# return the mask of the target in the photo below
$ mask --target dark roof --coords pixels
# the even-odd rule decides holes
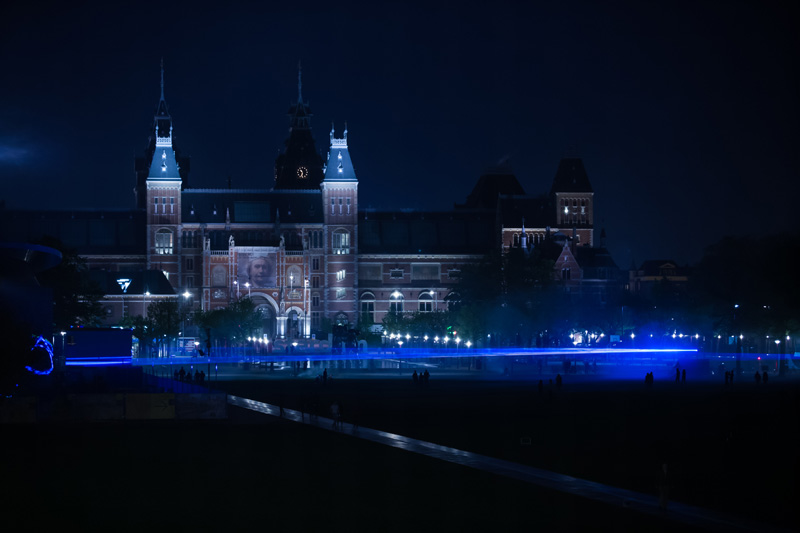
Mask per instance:
[[[551,226],[555,226],[555,212],[553,208],[551,199],[547,197],[519,196],[511,196],[501,195],[499,198],[499,210],[500,222],[503,227],[521,227],[523,220],[526,228],[541,228]]]
[[[551,189],[551,194],[567,192],[593,192],[592,188],[590,183],[581,158],[562,158],[559,164]]]
[[[9,210],[1,209],[0,214],[0,240],[15,242],[42,242],[48,237],[55,239],[82,255],[145,255],[146,249],[145,214],[144,210],[93,210],[49,211]]]
[[[662,268],[674,268],[674,275],[685,276],[690,274],[690,267],[679,267],[676,261],[668,260],[649,260],[642,263],[638,270],[643,276],[659,276],[664,275]]]
[[[359,241],[359,253],[398,254],[436,253],[449,254],[484,254],[490,252],[493,244],[494,213],[467,211],[443,212],[390,212],[362,211],[359,215],[358,237]]]
[[[321,190],[279,191],[232,189],[189,189],[182,192],[182,222],[187,223],[224,223],[229,209],[231,223],[275,223],[279,212],[280,223],[323,223]]]
[[[517,179],[509,169],[498,168],[489,170],[481,176],[464,204],[456,204],[455,208],[468,208],[473,209],[478,208],[496,210],[498,196],[503,195],[524,195],[525,192]]]
[[[608,268],[617,269],[617,266],[607,249],[602,247],[577,246],[576,249],[576,258],[579,264],[582,269],[593,268]]]
[[[85,273],[91,281],[98,285],[103,294],[108,295],[136,294],[141,295],[148,291],[152,296],[162,295],[176,295],[175,291],[161,270],[125,271],[111,272],[103,270],[92,270]],[[129,279],[130,283],[125,292],[117,280]]]

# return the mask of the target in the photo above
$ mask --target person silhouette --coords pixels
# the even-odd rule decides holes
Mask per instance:
[[[768,381],[768,375],[767,371],[764,371],[762,376],[762,380],[765,385]]]
[[[683,369],[681,379],[683,384],[685,384],[686,380],[686,369]]]

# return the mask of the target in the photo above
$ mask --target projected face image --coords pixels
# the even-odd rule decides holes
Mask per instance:
[[[240,258],[239,279],[239,283],[243,285],[246,281],[253,287],[263,288],[276,286],[276,257],[269,255],[249,256],[249,254]]]
[[[270,265],[266,258],[256,258],[251,261],[248,268],[248,274],[251,284],[257,287],[263,287],[267,286],[270,276]]]

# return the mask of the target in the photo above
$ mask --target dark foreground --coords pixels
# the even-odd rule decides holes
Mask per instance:
[[[337,434],[233,408],[229,421],[2,426],[2,500],[6,524],[27,524],[30,529],[75,524],[85,530],[184,529],[370,530],[440,529],[449,530],[508,530],[522,527],[563,530],[670,531],[679,527],[670,521],[531,486],[527,484]],[[655,493],[657,468],[665,461],[669,466],[672,499],[757,520],[765,524],[792,528],[797,497],[798,393],[791,384],[774,382],[767,388],[741,384],[729,389],[710,385],[677,387],[657,383],[652,390],[635,383],[570,382],[539,394],[534,384],[517,382],[437,381],[434,376],[427,388],[415,388],[409,380],[336,380],[324,387],[307,380],[279,380],[221,383],[231,393],[296,408],[327,410],[333,401],[341,401],[346,421],[357,417],[360,424],[648,493]]]

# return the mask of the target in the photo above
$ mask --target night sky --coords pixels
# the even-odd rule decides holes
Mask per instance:
[[[287,107],[297,96],[297,63],[303,61],[303,96],[311,102],[316,143],[324,156],[332,119],[339,135],[347,120],[351,155],[359,178],[361,207],[448,209],[465,198],[483,170],[507,158],[528,194],[547,193],[561,157],[572,150],[583,158],[596,194],[596,228],[606,227],[609,248],[620,268],[649,259],[672,258],[682,263],[698,261],[704,248],[727,234],[759,234],[798,229],[798,61],[798,22],[788,2],[643,3],[561,2],[537,7],[520,2],[380,3],[351,4],[340,2],[232,4],[212,10],[198,9],[199,3],[88,3],[78,9],[69,2],[0,7],[0,197],[12,208],[133,207],[133,157],[144,152],[159,94],[159,61],[165,58],[167,103],[174,120],[176,146],[191,157],[191,187],[225,187],[229,175],[235,188],[271,188],[274,160],[288,133]]]

